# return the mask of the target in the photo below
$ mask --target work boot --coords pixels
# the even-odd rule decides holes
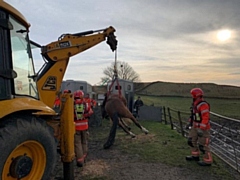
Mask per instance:
[[[203,161],[198,161],[198,163],[197,161],[198,165],[203,166],[211,166],[211,164],[206,163]]]
[[[190,156],[186,156],[186,160],[189,161],[199,161],[199,157]]]
[[[79,167],[83,167],[83,162],[77,162],[77,166]]]
[[[84,159],[84,163],[86,163],[87,155],[88,154],[85,154],[83,155]]]

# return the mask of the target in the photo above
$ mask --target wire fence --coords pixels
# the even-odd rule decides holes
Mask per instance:
[[[240,173],[240,141],[239,143],[240,137],[240,120],[227,117],[218,114],[210,111],[211,121],[210,119],[211,127],[211,139],[210,143],[211,151],[217,156],[233,168]],[[166,124],[170,124],[171,128],[181,133],[183,137],[187,138],[189,133],[189,129],[185,127],[189,124],[188,120],[190,116],[190,112],[185,112],[174,109],[167,107],[162,107],[163,116],[161,121]]]

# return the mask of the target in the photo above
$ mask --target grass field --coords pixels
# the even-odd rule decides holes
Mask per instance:
[[[136,93],[149,95],[164,96],[173,96],[186,97],[190,97],[190,90],[193,88],[197,87],[201,88],[204,92],[204,96],[206,97],[223,98],[240,99],[240,87],[237,86],[219,85],[211,83],[177,83],[165,82],[158,81],[150,83],[143,85],[145,84],[135,84]]]
[[[118,128],[114,147],[120,150],[123,154],[127,154],[136,157],[136,155],[141,162],[161,163],[166,164],[172,167],[180,167],[184,169],[188,169],[196,174],[199,174],[200,178],[206,177],[206,179],[211,179],[211,177],[217,177],[217,179],[226,180],[233,180],[240,179],[240,174],[230,167],[217,157],[213,155],[213,163],[211,167],[201,167],[194,163],[185,161],[185,156],[190,154],[190,149],[184,137],[176,131],[171,129],[170,125],[166,125],[162,123],[149,121],[140,121],[141,124],[148,129],[150,133],[147,135],[143,134],[135,125],[131,125],[133,132],[137,134],[137,137],[133,139],[128,136],[120,129]],[[192,99],[189,94],[189,88],[186,88],[186,92],[182,91],[189,96],[175,96],[171,93],[168,97],[164,94],[154,94],[154,92],[158,92],[159,87],[158,86],[153,90],[145,89],[148,93],[148,95],[141,93],[135,95],[135,100],[139,94],[145,105],[160,107],[169,107],[173,109],[185,112],[189,112],[192,101]],[[220,98],[221,94],[214,98],[206,97],[205,100],[209,102],[211,107],[211,111],[221,115],[233,118],[240,119],[240,101],[238,91],[235,87],[235,93],[238,98]],[[106,138],[106,133],[100,128],[94,132],[98,135],[94,137],[99,139],[99,141],[103,141],[104,137]],[[109,126],[109,121],[104,121],[102,126]],[[229,93],[225,93],[225,97],[230,97]],[[212,91],[216,92],[218,90],[212,88]],[[169,92],[168,88],[165,92]]]
[[[131,125],[132,131],[136,133],[137,137],[133,139],[128,136],[120,129],[118,128],[115,142],[114,147],[120,150],[123,154],[127,154],[138,158],[140,162],[161,163],[169,165],[169,168],[174,167],[180,167],[184,169],[187,169],[198,174],[205,177],[215,177],[215,179],[232,180],[238,179],[240,176],[236,171],[230,168],[223,162],[219,159],[213,155],[214,162],[211,167],[199,167],[196,163],[192,162],[187,162],[184,156],[189,155],[190,151],[185,138],[175,131],[171,129],[169,125],[162,124],[158,122],[146,121],[139,122],[151,132],[147,135],[143,134],[135,125]],[[97,135],[95,137],[102,141],[105,135],[101,128],[99,128],[99,131],[94,130]],[[103,122],[103,126],[109,126],[109,122],[107,120]]]
[[[139,94],[142,98],[142,99],[146,105],[152,105],[161,107],[163,106],[167,107],[181,111],[188,112],[192,102],[190,91],[192,88],[197,87],[201,88],[204,92],[204,96],[206,101],[210,103],[211,111],[218,114],[229,117],[233,118],[240,119],[240,111],[239,113],[240,105],[240,87],[234,86],[223,85],[219,85],[211,83],[176,83],[156,81],[151,83],[135,83],[136,89],[136,95],[135,99]]]

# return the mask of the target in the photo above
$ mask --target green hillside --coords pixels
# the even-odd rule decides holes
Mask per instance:
[[[197,87],[201,88],[204,92],[205,97],[218,98],[223,98],[240,99],[240,87],[227,85],[219,85],[212,83],[175,83],[167,82],[155,81],[157,82],[145,83],[135,83],[135,90],[136,94],[142,95],[161,96],[171,96],[186,97],[190,97],[190,90],[193,88]]]

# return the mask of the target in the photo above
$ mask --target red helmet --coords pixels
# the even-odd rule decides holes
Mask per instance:
[[[81,98],[81,100],[84,96],[84,92],[80,90],[78,90],[74,92],[74,98]]]
[[[64,89],[64,93],[71,93],[71,90],[66,89],[65,91]]]
[[[203,96],[204,93],[203,93],[202,89],[198,88],[193,88],[190,92],[192,96],[192,98],[196,98],[202,96]]]

